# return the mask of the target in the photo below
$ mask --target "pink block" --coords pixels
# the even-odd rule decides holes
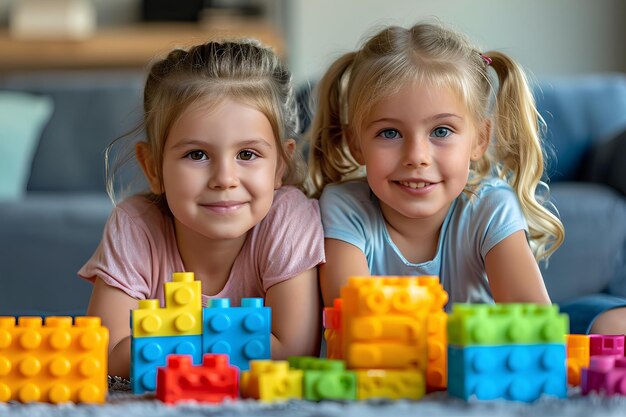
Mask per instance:
[[[592,392],[604,393],[606,395],[626,395],[626,359],[622,356],[615,355],[611,356],[591,356],[589,368],[582,368],[581,373],[581,391],[584,396]]]
[[[624,356],[624,351],[625,335],[605,335],[593,334],[589,335],[590,351],[590,355],[617,355]]]

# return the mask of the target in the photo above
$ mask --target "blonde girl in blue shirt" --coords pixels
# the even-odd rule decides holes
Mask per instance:
[[[463,36],[438,24],[421,23],[410,28],[388,27],[371,38],[359,50],[345,54],[332,64],[318,86],[319,100],[311,130],[311,194],[319,196],[325,233],[326,263],[319,271],[325,305],[330,305],[349,276],[378,274],[395,275],[438,274],[452,302],[520,302],[551,303],[536,260],[547,259],[562,243],[565,234],[562,224],[537,196],[544,165],[538,114],[524,72],[513,59],[501,52],[482,52]]]
[[[550,302],[537,261],[548,259],[564,240],[564,228],[558,217],[546,208],[547,186],[541,181],[544,164],[539,115],[523,69],[509,56],[498,51],[483,52],[460,34],[437,24],[421,23],[409,28],[389,27],[376,34],[357,51],[347,53],[331,65],[318,86],[319,100],[311,130],[311,194],[319,196],[325,239],[326,261],[320,268],[320,282],[325,305],[330,305],[350,275],[438,275],[450,296],[448,307],[455,302]],[[626,334],[626,309],[623,304],[603,302],[574,302],[562,307],[569,314],[573,331],[607,334]]]

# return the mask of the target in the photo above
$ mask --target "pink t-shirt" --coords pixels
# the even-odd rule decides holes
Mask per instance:
[[[323,246],[323,232],[317,200],[309,199],[297,188],[290,186],[283,186],[275,192],[274,201],[267,216],[249,232],[243,247],[236,258],[225,286],[219,293],[209,297],[203,294],[203,306],[211,297],[230,298],[232,306],[239,306],[242,297],[264,297],[266,292],[271,286],[299,275],[325,261]],[[92,282],[98,277],[109,285],[120,289],[135,299],[160,299],[162,306],[164,301],[163,283],[171,280],[172,273],[186,271],[177,248],[173,220],[145,197],[137,195],[127,199],[115,207],[105,227],[102,241],[91,258],[78,272],[79,276]]]

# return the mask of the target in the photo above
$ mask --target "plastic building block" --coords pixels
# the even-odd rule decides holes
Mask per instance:
[[[425,371],[428,362],[426,334],[424,332],[423,336],[419,339],[409,343],[400,343],[393,341],[367,342],[366,343],[354,342],[346,342],[344,334],[344,357],[347,363],[349,369],[370,369],[374,368],[389,369],[417,369]]]
[[[590,350],[589,335],[569,334],[571,335],[567,335],[567,366],[568,384],[572,386],[576,386],[580,385],[581,379],[581,369],[589,366]]]
[[[624,356],[624,343],[625,335],[607,335],[593,334],[589,336],[589,351],[591,356],[612,355],[617,355]]]
[[[358,388],[357,389],[357,399],[364,400],[374,398],[399,399],[408,399],[417,400],[423,397],[425,393],[425,383],[423,373],[419,371],[401,370],[366,370],[362,371],[356,371]]]
[[[326,341],[327,349],[327,357],[330,359],[343,359],[342,344],[342,338],[341,309],[342,301],[340,297],[334,300],[334,306],[324,308],[323,313],[324,337]]]
[[[76,317],[73,324],[71,317],[47,317],[42,325],[41,317],[18,317],[16,326],[16,317],[0,317],[0,402],[15,401],[26,402],[43,402],[60,403],[69,402],[104,403],[107,391],[108,329],[101,326],[100,317]]]
[[[132,336],[136,338],[141,337],[149,337],[195,335],[202,333],[201,281],[194,281],[194,273],[179,273],[172,274],[172,282],[165,283],[165,307],[160,309],[159,300],[139,300],[139,308],[131,311],[131,320]]]
[[[335,298],[334,302],[332,307],[325,307],[323,310],[323,327],[326,329],[341,330],[342,326],[341,325],[342,298]]]
[[[437,277],[426,276],[428,277],[351,277],[341,291],[343,317],[349,316],[354,317],[364,315],[414,315],[429,312],[441,311],[447,302],[448,298],[447,294],[443,289]],[[347,323],[343,320],[344,328]]]
[[[191,355],[194,364],[200,364],[202,359],[202,335],[189,335],[183,336],[143,337],[135,338],[131,338],[131,370],[130,379],[132,392],[138,394],[149,392],[155,392],[157,383],[157,368],[165,366],[167,357],[169,354],[184,354]]]
[[[444,311],[430,313],[427,317],[427,347],[428,361],[425,374],[427,391],[429,392],[441,390],[445,390],[447,385],[447,315]]]
[[[286,401],[290,399],[302,399],[303,371],[295,369],[289,369],[289,363],[286,361],[254,360],[250,362],[250,370],[241,373],[240,385],[242,397],[256,399],[265,402],[269,402]]]
[[[241,307],[230,307],[229,299],[211,299],[208,307],[203,309],[203,322],[202,345],[203,353],[217,353],[228,354],[231,362],[241,370],[249,370],[249,361],[253,360],[270,359],[271,310],[267,307],[263,307],[263,298],[242,298]]]
[[[604,355],[602,356],[591,356],[590,361],[589,368],[583,368],[581,375],[581,393],[584,395],[594,392],[607,395],[626,395],[626,358],[617,355],[611,356]]]
[[[193,358],[189,355],[168,355],[167,360],[167,367],[158,367],[156,397],[166,403],[172,404],[182,401],[188,401],[220,403],[228,399],[236,399],[239,395],[239,389],[238,380],[239,372],[237,368],[228,364],[228,355],[204,354],[202,365],[193,366],[192,362]]]
[[[455,304],[448,318],[448,344],[457,346],[480,345],[533,344],[542,344],[549,343],[564,344],[569,330],[569,317],[565,314],[559,314],[558,305],[514,304],[498,304],[494,305],[480,304]]]
[[[289,367],[304,370],[303,389],[304,398],[311,401],[332,400],[352,400],[356,399],[356,391],[357,387],[356,376],[354,372],[346,370],[344,362],[339,360],[332,360],[310,357],[289,357]]]
[[[504,399],[525,402],[532,402],[544,394],[564,398],[567,394],[567,387],[565,363],[565,344],[538,344],[531,345],[476,346],[464,347],[449,346],[448,351],[448,391],[449,395],[468,400],[474,397],[479,400]]]

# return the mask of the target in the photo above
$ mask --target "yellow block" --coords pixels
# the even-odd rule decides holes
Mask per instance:
[[[399,399],[408,399],[417,400],[423,397],[425,393],[425,382],[423,373],[419,371],[399,370],[373,370],[356,371],[357,377],[357,399],[362,400],[374,398]]]
[[[165,283],[165,307],[160,309],[159,300],[153,299],[139,301],[139,308],[131,312],[132,328],[132,337],[140,337],[176,336],[187,335],[197,335],[202,333],[202,318],[201,285],[200,281],[194,281],[194,273],[174,273],[172,281]]]
[[[303,371],[299,370],[290,369],[287,361],[255,360],[250,361],[250,370],[241,373],[240,384],[241,394],[243,398],[251,398],[266,402],[271,402],[286,401],[292,399],[302,399]]]

